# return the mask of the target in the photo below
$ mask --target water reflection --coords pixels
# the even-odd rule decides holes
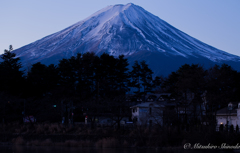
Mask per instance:
[[[149,149],[144,149],[122,148],[106,148],[102,149],[94,148],[80,148],[62,147],[56,146],[52,147],[42,146],[44,147],[36,146],[0,146],[0,153],[197,153],[217,153],[219,152],[224,153],[228,151],[226,150],[169,150]],[[236,152],[240,152],[238,151],[233,151]]]
[[[125,149],[119,148],[106,148],[102,149],[94,148],[83,148],[59,147],[49,147],[43,146],[45,147],[35,146],[0,146],[0,153],[157,153],[158,151],[159,150],[151,149],[141,149],[123,148]]]

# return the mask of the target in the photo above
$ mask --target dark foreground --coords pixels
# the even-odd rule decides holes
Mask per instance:
[[[0,152],[3,153],[50,153],[77,153],[81,152],[86,153],[196,153],[194,152],[201,153],[217,153],[222,152],[220,153],[233,152],[240,152],[239,150],[229,151],[231,150],[187,150],[179,149],[181,150],[175,149],[164,149],[166,150],[156,148],[154,149],[146,149],[140,148],[142,149],[136,148],[95,148],[97,147],[91,148],[83,148],[69,147],[65,147],[57,146],[59,147],[53,146],[24,146],[14,145],[12,146],[8,145],[6,146],[0,146]]]
[[[28,124],[9,123],[0,126],[0,145],[3,146],[16,146],[14,147],[26,146],[27,148],[35,146],[53,147],[57,148],[61,147],[82,148],[100,148],[104,149],[109,148],[124,148],[128,149],[133,148],[148,148],[160,150],[167,150],[171,149],[178,150],[187,150],[183,148],[187,143],[192,145],[196,144],[203,145],[220,146],[225,143],[231,146],[235,146],[239,144],[240,140],[240,134],[234,131],[226,131],[216,132],[214,127],[206,126],[195,126],[186,128],[174,126],[162,127],[159,126],[153,127],[136,126],[132,127],[121,127],[119,128],[113,127],[78,125],[72,125],[66,126],[56,123],[42,123]],[[186,148],[189,150],[198,150],[202,148]],[[222,149],[223,151],[232,149]],[[213,151],[218,149],[212,149]]]

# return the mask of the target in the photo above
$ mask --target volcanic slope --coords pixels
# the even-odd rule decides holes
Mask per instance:
[[[150,13],[139,6],[130,3],[125,5],[119,5],[109,6],[100,10],[87,18],[63,30],[45,37],[32,43],[22,47],[14,51],[21,59],[24,66],[28,66],[37,62],[41,62],[44,64],[58,64],[58,61],[63,58],[69,58],[79,53],[93,52],[100,56],[104,52],[105,52],[116,57],[119,55],[124,54],[129,60],[131,66],[135,60],[141,61],[145,60],[151,69],[155,72],[154,75],[166,75],[173,71],[175,71],[182,65],[186,63],[190,64],[194,63],[203,65],[207,68],[216,64],[226,63],[230,65],[235,69],[239,70],[239,66],[240,57],[228,53],[217,49],[202,42],[188,35],[172,26],[158,17]]]

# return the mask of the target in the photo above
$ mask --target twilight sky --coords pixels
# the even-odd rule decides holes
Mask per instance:
[[[240,0],[130,0],[52,0],[0,0],[0,54],[4,53],[4,49],[8,49],[10,43],[16,49],[33,42],[46,36],[59,31],[85,18],[99,10],[109,5],[133,3],[142,7],[146,10],[164,20],[176,28],[205,43],[224,51],[240,56]]]

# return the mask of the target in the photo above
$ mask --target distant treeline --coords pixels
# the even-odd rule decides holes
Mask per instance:
[[[118,57],[114,57],[105,53],[98,57],[93,53],[78,54],[68,59],[64,59],[60,60],[58,65],[46,65],[39,63],[33,64],[29,70],[22,70],[22,66],[18,57],[12,52],[13,48],[10,45],[9,50],[5,50],[1,57],[4,61],[0,63],[0,112],[1,118],[5,121],[21,120],[23,115],[39,115],[42,120],[49,120],[60,119],[63,115],[61,111],[50,106],[55,105],[66,105],[66,109],[70,108],[70,104],[76,106],[75,111],[79,108],[81,112],[87,111],[91,112],[91,110],[95,112],[101,108],[106,112],[112,112],[118,109],[128,112],[130,107],[122,108],[127,105],[124,99],[126,93],[133,93],[139,96],[154,92],[168,92],[173,94],[177,100],[186,101],[187,94],[194,93],[194,101],[198,103],[202,102],[202,95],[205,94],[205,97],[211,109],[215,109],[225,106],[229,101],[240,101],[240,73],[232,69],[231,66],[224,64],[220,66],[216,65],[208,70],[203,69],[202,65],[194,64],[190,65],[186,64],[180,67],[176,72],[172,72],[168,77],[159,76],[152,78],[153,73],[145,61],[135,62],[130,71],[128,68],[129,64],[123,54]]]

